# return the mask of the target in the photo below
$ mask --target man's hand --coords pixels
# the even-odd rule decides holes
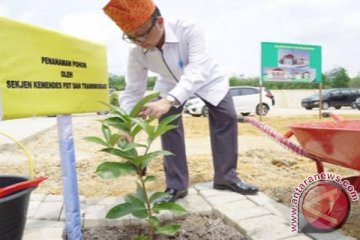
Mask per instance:
[[[140,117],[152,117],[159,118],[164,114],[168,112],[172,106],[171,102],[165,98],[161,98],[161,99],[156,101],[147,103],[139,114]]]

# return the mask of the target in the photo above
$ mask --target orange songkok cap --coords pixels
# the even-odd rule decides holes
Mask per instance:
[[[125,32],[131,32],[135,30],[147,21],[154,12],[156,7],[152,0],[111,0],[103,9],[106,14]]]

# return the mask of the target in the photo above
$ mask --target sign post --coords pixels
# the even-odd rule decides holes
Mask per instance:
[[[285,43],[263,42],[261,44],[261,70],[260,85],[265,81],[282,82],[293,82],[312,83],[314,82],[319,84],[319,94],[321,94],[322,78],[322,71],[321,50],[321,46]],[[321,117],[321,101],[319,104],[320,112]]]
[[[102,111],[108,108],[100,102],[109,103],[106,51],[104,46],[33,26],[0,17],[0,50],[1,54],[0,65],[0,121],[3,120],[36,116],[58,115],[57,119],[61,161],[66,223],[66,238],[70,240],[77,240],[82,238],[81,229],[81,224],[74,145],[71,118],[71,113],[82,113]]]

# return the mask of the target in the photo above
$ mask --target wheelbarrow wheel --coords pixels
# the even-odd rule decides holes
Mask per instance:
[[[257,115],[261,115],[263,116],[267,115],[269,111],[269,107],[265,104],[262,104],[262,108],[261,110],[261,106],[259,103],[256,108],[256,113]]]

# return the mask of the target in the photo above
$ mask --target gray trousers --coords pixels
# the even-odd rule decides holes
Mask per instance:
[[[239,179],[236,172],[237,164],[238,147],[237,138],[237,118],[232,98],[229,92],[216,107],[205,101],[205,103],[208,107],[209,111],[209,121],[211,144],[214,169],[214,183],[221,184],[228,182],[238,181]],[[171,123],[179,126],[177,128],[173,129],[162,135],[161,140],[162,148],[171,152],[175,155],[173,156],[168,156],[164,157],[164,166],[167,188],[180,189],[187,189],[189,184],[189,174],[187,164],[183,125],[182,116]],[[172,107],[169,112],[161,117],[160,121],[168,115],[182,113],[183,107],[176,108]]]

